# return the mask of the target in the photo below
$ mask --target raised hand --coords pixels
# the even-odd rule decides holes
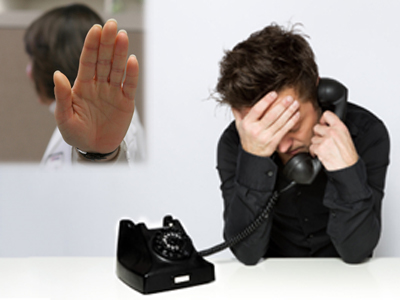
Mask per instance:
[[[125,31],[118,32],[116,20],[108,20],[103,28],[99,25],[94,25],[87,34],[81,55],[78,74],[72,89],[66,76],[57,70],[54,75],[56,106],[55,116],[58,127],[65,141],[69,144],[86,152],[101,153],[109,153],[118,148],[128,130],[134,111],[134,101],[139,73],[139,67],[135,56],[131,56],[127,59],[129,39]]]
[[[299,121],[299,103],[290,96],[283,97],[283,99],[279,98],[276,92],[270,92],[246,112],[232,109],[236,121],[236,125],[240,138],[242,147],[245,151],[254,155],[267,157],[272,155],[275,151],[278,145],[287,132]]]

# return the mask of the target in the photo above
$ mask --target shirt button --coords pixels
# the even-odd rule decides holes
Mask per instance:
[[[334,219],[336,216],[336,212],[332,212],[331,215]]]
[[[274,174],[274,172],[272,171],[270,171],[266,174],[270,177],[272,177]]]
[[[304,218],[304,222],[308,222],[310,220],[308,218]]]

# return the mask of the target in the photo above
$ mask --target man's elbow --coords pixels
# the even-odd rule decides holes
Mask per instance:
[[[342,258],[345,263],[350,264],[360,264],[366,261],[369,258],[360,258],[357,257],[353,258]]]
[[[254,266],[260,262],[260,258],[258,256],[254,255],[250,255],[247,253],[240,253],[240,251],[236,251],[232,249],[231,249],[234,255],[238,261],[247,266]]]
[[[358,234],[358,236],[353,236],[353,239],[348,239],[339,246],[336,247],[340,256],[345,263],[352,264],[359,264],[364,262],[370,258],[375,248],[378,243],[380,236],[380,231],[377,226],[376,230],[370,230],[368,234],[366,233],[362,234]]]
[[[373,255],[369,253],[368,255],[359,253],[345,253],[347,254],[342,254],[341,257],[344,262],[350,264],[359,264],[363,263],[369,259],[369,258]]]
[[[254,266],[261,260],[257,259],[258,260],[246,258],[244,259],[238,258],[238,260],[242,263],[247,266]]]

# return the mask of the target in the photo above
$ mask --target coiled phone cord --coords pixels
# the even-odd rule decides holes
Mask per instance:
[[[281,194],[296,185],[295,181],[290,182],[286,187],[279,191],[275,191],[270,198],[266,206],[253,222],[251,223],[242,231],[226,241],[208,249],[199,252],[198,254],[203,257],[211,255],[226,249],[235,245],[249,236],[258,228],[262,225],[269,216],[273,207]]]

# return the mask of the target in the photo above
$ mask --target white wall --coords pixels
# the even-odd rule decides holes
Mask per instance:
[[[214,100],[207,100],[218,79],[218,63],[225,49],[229,49],[252,33],[273,22],[284,24],[302,23],[316,54],[321,75],[337,78],[347,85],[350,91],[350,100],[372,110],[385,121],[392,138],[391,162],[387,183],[387,192],[384,201],[383,234],[375,255],[382,256],[399,256],[400,203],[395,200],[400,188],[396,183],[400,170],[399,160],[394,154],[398,152],[400,140],[396,133],[398,104],[397,85],[400,81],[398,54],[400,50],[398,17],[400,2],[394,0],[370,1],[327,1],[263,0],[232,1],[214,0],[191,1],[177,0],[146,0],[146,59],[141,65],[145,75],[145,101],[148,159],[133,170],[104,171],[54,174],[42,172],[31,166],[0,166],[0,255],[114,255],[117,222],[122,216],[136,220],[147,220],[151,227],[160,225],[163,216],[169,212],[180,219],[200,250],[221,241],[222,227],[222,201],[219,190],[219,182],[215,168],[215,151],[219,135],[232,119],[226,108],[218,108]]]

